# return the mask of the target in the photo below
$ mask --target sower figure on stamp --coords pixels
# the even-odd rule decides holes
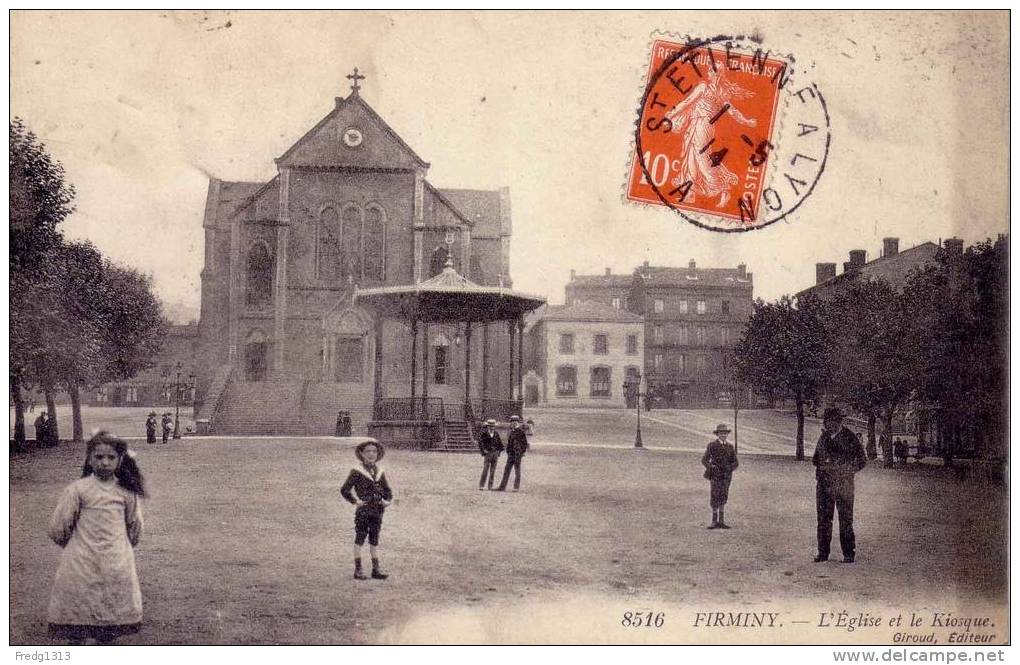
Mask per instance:
[[[361,464],[352,468],[340,491],[343,498],[357,507],[355,514],[355,540],[354,549],[355,567],[354,578],[360,580],[368,579],[363,573],[361,553],[365,538],[369,540],[373,579],[385,579],[389,576],[381,572],[378,555],[379,538],[384,510],[392,502],[392,493],[384,472],[379,463],[384,455],[384,448],[374,440],[361,443],[355,448],[355,453]]]
[[[484,490],[487,484],[489,490],[493,489],[494,478],[498,463],[498,459],[504,448],[501,438],[495,429],[496,421],[492,419],[488,419],[478,441],[479,448],[484,460],[482,473],[479,485],[479,490]]]
[[[711,525],[707,528],[712,529],[720,528],[725,529],[731,528],[724,522],[724,508],[728,498],[728,493],[733,471],[737,468],[739,464],[734,446],[726,441],[731,430],[721,422],[713,432],[717,438],[708,444],[702,463],[706,468],[704,476],[710,481],[710,504],[713,512]]]
[[[519,491],[521,476],[521,461],[529,446],[525,433],[521,425],[520,416],[514,415],[510,417],[511,428],[506,446],[507,458],[501,483],[497,491],[505,491],[509,479],[511,468],[515,470],[514,491]]]
[[[818,553],[814,560],[819,563],[829,558],[834,507],[839,514],[840,542],[845,563],[852,563],[855,558],[855,537],[853,527],[854,487],[854,475],[866,466],[866,455],[863,446],[850,430],[842,426],[843,414],[838,408],[826,408],[823,417],[823,431],[819,439],[813,458],[813,463],[816,467],[817,536],[818,542]]]

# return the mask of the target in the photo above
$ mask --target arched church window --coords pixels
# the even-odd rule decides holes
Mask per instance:
[[[363,257],[364,279],[382,281],[385,277],[385,213],[378,204],[371,203],[366,206],[365,212],[363,246],[364,250]]]
[[[429,277],[435,276],[441,273],[445,266],[446,261],[449,256],[449,252],[447,248],[441,245],[436,247],[433,251],[430,262]]]
[[[327,207],[321,211],[320,216],[317,240],[317,275],[320,280],[331,282],[337,281],[340,277],[341,255],[341,229],[338,211],[332,207]]]
[[[258,241],[251,246],[248,253],[247,264],[246,306],[250,309],[261,309],[268,306],[271,302],[272,294],[272,283],[273,261],[269,248],[264,242]]]
[[[345,280],[351,278],[356,281],[360,281],[361,273],[361,256],[362,252],[361,241],[363,218],[362,210],[357,206],[352,204],[344,207],[342,213],[342,248],[341,277]]]
[[[251,332],[247,337],[244,348],[245,376],[245,381],[265,381],[268,373],[268,365],[269,343],[265,334],[257,330]]]

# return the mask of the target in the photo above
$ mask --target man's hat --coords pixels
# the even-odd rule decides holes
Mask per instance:
[[[509,419],[511,421],[520,421],[520,416],[516,415],[511,415]]]
[[[724,423],[719,423],[713,432],[714,433],[718,434],[723,432],[727,433],[731,432],[730,428]]]
[[[378,452],[376,463],[377,462],[381,461],[384,456],[385,451],[382,445],[374,439],[369,439],[357,445],[355,449],[355,454],[360,461],[364,462],[363,453],[364,449],[369,446],[375,446]]]
[[[836,407],[829,407],[824,410],[823,415],[823,420],[836,419],[841,419],[844,417],[844,413],[840,409]]]
[[[153,412],[150,412],[149,416],[155,416],[157,415],[155,411],[151,411]]]
[[[497,422],[493,419],[487,419],[485,423],[486,426],[495,426]]]

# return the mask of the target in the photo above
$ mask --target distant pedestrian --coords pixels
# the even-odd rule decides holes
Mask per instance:
[[[157,420],[157,415],[153,410],[148,416],[145,423],[146,431],[146,440],[148,444],[153,444],[156,442]]]
[[[35,398],[33,398],[29,400],[29,412],[32,413],[35,411],[36,403],[34,399]]]
[[[362,547],[367,537],[369,542],[372,565],[371,578],[376,579],[385,579],[389,576],[381,572],[378,554],[379,539],[385,508],[390,505],[393,496],[384,471],[379,464],[385,453],[383,447],[372,439],[358,445],[355,449],[355,454],[360,463],[352,468],[340,491],[342,497],[350,503],[356,506],[354,552],[355,567],[354,578],[360,580],[368,579],[363,572],[362,563]]]
[[[145,496],[143,477],[126,442],[102,431],[89,440],[81,479],[66,487],[50,521],[49,532],[51,539],[63,548],[48,608],[49,631],[52,636],[67,639],[74,645],[91,641],[106,644],[120,636],[138,631],[142,616],[142,598],[135,565],[134,548],[139,542],[143,526],[141,498]]]
[[[499,434],[495,429],[496,423],[495,419],[488,419],[478,441],[479,449],[484,459],[482,475],[479,484],[479,490],[485,490],[486,484],[489,490],[493,489],[494,478],[498,464],[498,458],[504,449],[504,445]]]
[[[901,463],[906,464],[909,454],[909,448],[905,440],[901,438],[896,438],[894,445],[894,458]]]
[[[497,491],[505,491],[509,478],[511,469],[515,470],[514,491],[519,491],[521,478],[521,462],[529,446],[526,435],[522,427],[520,417],[513,414],[510,418],[511,428],[506,445],[507,459],[501,483]]]
[[[34,421],[36,446],[48,447],[50,445],[49,422],[48,413],[44,410]]]
[[[162,443],[166,444],[173,429],[173,418],[170,412],[164,412],[161,423],[162,427]]]
[[[816,496],[818,552],[814,560],[821,563],[829,558],[834,508],[839,513],[840,543],[845,563],[854,563],[856,551],[853,524],[854,490],[854,475],[866,466],[865,451],[856,437],[846,428],[842,426],[843,414],[838,408],[826,408],[823,417],[823,431],[816,446],[813,462],[816,468]]]
[[[705,467],[704,477],[710,481],[710,505],[712,509],[712,522],[708,529],[730,529],[724,519],[724,507],[728,500],[728,494],[733,472],[739,465],[734,446],[726,441],[731,430],[725,424],[720,423],[713,432],[717,438],[710,442],[702,459],[702,463]]]

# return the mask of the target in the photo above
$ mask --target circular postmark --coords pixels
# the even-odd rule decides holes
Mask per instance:
[[[641,100],[627,199],[638,202],[669,207],[692,224],[717,232],[739,232],[758,229],[790,216],[809,197],[825,169],[831,142],[829,115],[822,94],[813,83],[794,82],[795,59],[763,49],[758,40],[734,35],[682,41],[653,40],[648,82]]]

